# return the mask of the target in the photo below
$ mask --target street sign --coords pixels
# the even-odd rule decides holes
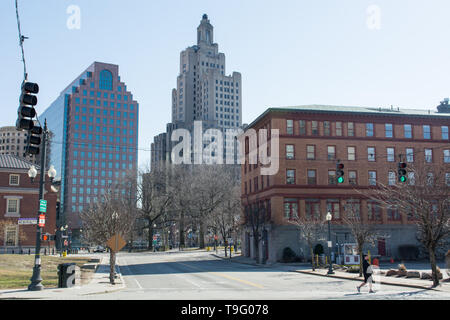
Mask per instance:
[[[37,219],[35,218],[19,218],[18,220],[18,224],[20,225],[24,225],[37,224]]]
[[[126,244],[126,242],[119,234],[115,234],[117,235],[112,236],[107,243],[108,246],[112,251],[117,252],[123,248]]]
[[[39,212],[41,212],[45,213],[47,208],[47,201],[42,199],[39,202]]]
[[[40,214],[39,217],[39,227],[44,227],[45,225],[45,216],[44,214]]]

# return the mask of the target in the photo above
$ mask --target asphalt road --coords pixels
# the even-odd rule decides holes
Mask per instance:
[[[173,300],[279,300],[314,299],[380,299],[384,300],[401,299],[450,299],[450,293],[394,286],[382,285],[376,289],[376,293],[368,294],[368,286],[362,288],[361,293],[357,293],[356,286],[360,283],[350,280],[334,279],[292,272],[293,266],[260,267],[232,262],[218,258],[207,252],[180,252],[160,253],[120,253],[117,258],[126,288],[114,293],[106,293],[95,297],[96,299]]]

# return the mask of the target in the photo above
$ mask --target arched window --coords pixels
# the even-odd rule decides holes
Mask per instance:
[[[99,88],[105,90],[112,90],[112,83],[113,77],[111,72],[105,69],[100,72]]]

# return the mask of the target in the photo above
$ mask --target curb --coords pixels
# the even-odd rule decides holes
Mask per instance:
[[[417,288],[418,289],[433,290],[443,292],[447,292],[439,289],[425,286],[410,284],[404,284],[392,282],[380,281],[380,284],[396,286],[405,287]],[[294,272],[311,275],[313,275],[325,277],[342,279],[349,280],[357,281],[361,282],[362,280],[363,279],[356,278],[352,278],[336,275],[331,275],[314,273],[311,271],[295,270],[291,270]]]
[[[225,257],[220,256],[214,253],[211,253],[211,255],[212,255],[223,260],[237,263],[249,265],[256,266],[260,267],[269,268],[273,266],[273,264],[262,264],[252,263],[248,262],[240,261],[233,260],[233,258]]]

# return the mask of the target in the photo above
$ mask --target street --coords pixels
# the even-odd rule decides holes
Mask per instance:
[[[118,256],[118,262],[126,288],[112,293],[108,293],[91,296],[84,296],[84,299],[92,299],[181,300],[185,299],[192,300],[237,300],[241,299],[270,300],[321,299],[382,299],[450,299],[450,293],[431,290],[424,290],[397,286],[381,285],[375,293],[369,294],[367,286],[363,287],[359,295],[356,291],[357,281],[329,278],[292,272],[293,266],[282,265],[278,264],[271,267],[264,267],[238,263],[219,258],[208,252],[174,252],[130,253],[121,252]]]

